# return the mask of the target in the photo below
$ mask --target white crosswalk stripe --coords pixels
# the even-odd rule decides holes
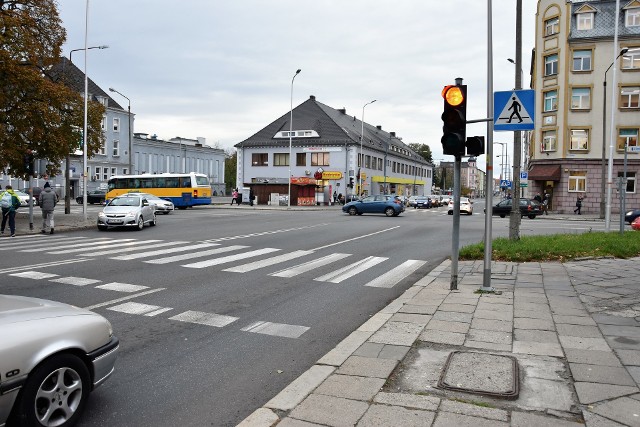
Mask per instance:
[[[344,258],[350,256],[350,254],[334,253],[318,259],[286,269],[275,272],[270,274],[271,276],[282,277],[287,277],[289,278],[311,270],[331,263]]]
[[[9,274],[11,276],[26,278],[28,278],[38,280],[56,277],[59,276],[56,274],[36,271],[26,271],[24,272]]]
[[[51,282],[66,284],[77,286],[84,286],[99,283],[101,282],[101,280],[85,278],[70,276],[48,280]]]
[[[154,256],[167,254],[169,253],[182,252],[209,247],[218,246],[220,244],[212,243],[203,243],[189,246],[183,246],[176,248],[166,248],[145,252],[134,254],[124,255],[113,257],[110,259],[119,260],[131,260]]]
[[[274,336],[290,338],[298,338],[310,328],[303,326],[284,324],[263,321],[259,321],[241,329],[243,331]]]
[[[20,250],[20,252],[46,252],[52,250],[64,249],[68,249],[92,246],[98,244],[107,242],[116,244],[119,242],[109,239],[97,239],[90,242],[79,243],[71,242],[67,242],[63,245],[56,244],[52,245],[42,246],[37,248],[33,248]],[[128,241],[129,239],[125,239]]]
[[[262,249],[246,252],[239,254],[231,255],[224,257],[207,260],[189,264],[182,265],[183,267],[192,268],[203,268],[212,266],[244,259],[278,251],[281,249],[269,248]]]
[[[288,253],[265,259],[266,260],[257,261],[233,267],[222,270],[225,271],[243,273],[266,267],[291,260],[297,258],[314,253],[314,251],[297,250],[293,252]]]
[[[227,247],[222,247],[205,251],[203,251],[174,256],[145,261],[145,263],[158,264],[167,264],[167,263],[180,261],[212,255],[214,255],[226,252],[247,248],[247,246],[239,245],[234,245]]]
[[[384,257],[378,257],[370,256],[368,257],[325,275],[314,279],[315,281],[319,281],[335,283],[339,283],[364,271],[388,259]]]
[[[181,241],[171,242],[163,242],[160,240],[146,240],[148,241],[143,241],[144,245],[132,247],[111,249],[107,250],[101,250],[97,252],[88,252],[90,253],[78,254],[81,256],[89,256],[94,257],[108,255],[125,252],[130,252],[139,250],[144,249],[158,249],[158,242],[162,242],[162,246],[175,246],[187,244],[190,242]]]
[[[25,248],[32,248],[38,245],[43,240],[34,240],[14,242],[13,241],[7,242],[7,240],[4,240],[2,246],[0,247],[0,251],[15,250],[19,250]],[[58,243],[74,241],[79,240],[77,239],[84,240],[86,239],[82,237],[76,238],[66,237],[68,238],[50,239],[46,239],[49,240],[47,243]]]
[[[161,242],[161,240],[154,240],[138,241],[131,239],[123,239],[119,241],[123,243],[115,243],[111,242],[107,244],[97,244],[99,245],[91,248],[93,250],[100,250],[113,249],[117,247],[120,248],[130,246],[134,246],[138,245],[147,244],[151,242]],[[46,253],[53,254],[67,254],[81,252],[88,250],[84,247],[80,247],[82,248],[78,248],[59,250],[51,251]],[[127,241],[128,240],[134,240],[132,241]]]
[[[172,310],[172,308],[145,304],[132,302],[125,303],[110,307],[107,309],[109,310],[131,314],[142,315],[152,317],[166,312]]]
[[[407,260],[405,262],[364,285],[370,287],[391,288],[414,272],[426,263],[426,261],[418,260]]]
[[[95,287],[99,289],[110,290],[120,292],[124,292],[128,293],[140,291],[149,288],[146,286],[136,285],[116,282],[113,282],[102,285],[97,286]]]
[[[175,320],[183,322],[193,323],[217,327],[223,327],[236,321],[240,318],[212,313],[196,311],[187,311],[169,318],[169,320]]]

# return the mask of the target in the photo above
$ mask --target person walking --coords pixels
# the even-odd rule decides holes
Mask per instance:
[[[234,201],[239,205],[238,197],[239,193],[237,188],[232,191],[232,198],[231,205],[233,205]]]
[[[545,215],[548,215],[548,210],[551,198],[550,194],[545,192],[544,198],[543,201],[543,211]]]
[[[42,215],[43,220],[41,232],[43,234],[47,234],[47,227],[50,229],[49,234],[54,234],[54,209],[58,201],[58,197],[56,193],[52,190],[48,181],[44,186],[44,190],[40,193],[39,199]]]
[[[574,214],[582,215],[581,214],[581,209],[584,196],[580,194],[577,196],[576,205],[576,209],[574,209]]]
[[[7,185],[4,192],[0,193],[0,205],[2,213],[2,220],[0,228],[0,234],[4,236],[5,227],[8,220],[9,223],[10,232],[11,237],[15,237],[15,217],[16,211],[20,206],[20,201],[19,199],[13,190],[11,185]]]
[[[534,198],[538,203],[542,203],[542,198],[539,192],[538,192]]]

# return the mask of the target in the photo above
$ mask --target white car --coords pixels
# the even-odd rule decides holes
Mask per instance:
[[[143,229],[145,224],[152,226],[156,226],[156,219],[155,208],[144,196],[124,194],[110,200],[103,210],[98,216],[97,225],[98,229],[102,231],[115,227],[136,227],[139,231]]]
[[[21,207],[29,206],[29,196],[28,194],[18,190],[13,190],[20,201],[21,205]],[[33,206],[37,206],[38,205],[37,200],[36,198],[32,198],[33,202]]]
[[[156,213],[162,213],[166,215],[174,211],[175,208],[173,203],[169,200],[164,199],[152,194],[146,193],[137,193],[131,192],[126,195],[136,195],[141,196],[147,199],[149,203],[155,207]]]
[[[87,310],[58,302],[18,296],[0,295],[0,410],[0,425],[33,426],[70,426],[77,422],[86,404],[90,392],[105,381],[113,372],[120,342],[113,334],[111,323],[102,316]]]
[[[460,197],[460,213],[465,213],[469,215],[473,215],[473,203],[469,198],[465,197]],[[451,198],[448,205],[448,213],[449,215],[453,215],[453,211],[454,203],[453,198]]]

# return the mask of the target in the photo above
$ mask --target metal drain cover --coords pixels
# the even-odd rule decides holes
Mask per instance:
[[[483,353],[478,352],[454,351],[448,357],[438,383],[439,388],[495,397],[514,399],[518,397],[519,391],[518,362],[516,358],[512,356]]]

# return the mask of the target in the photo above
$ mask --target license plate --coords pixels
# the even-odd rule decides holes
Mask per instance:
[[[108,220],[107,223],[112,224],[122,224],[123,222],[123,220]]]

